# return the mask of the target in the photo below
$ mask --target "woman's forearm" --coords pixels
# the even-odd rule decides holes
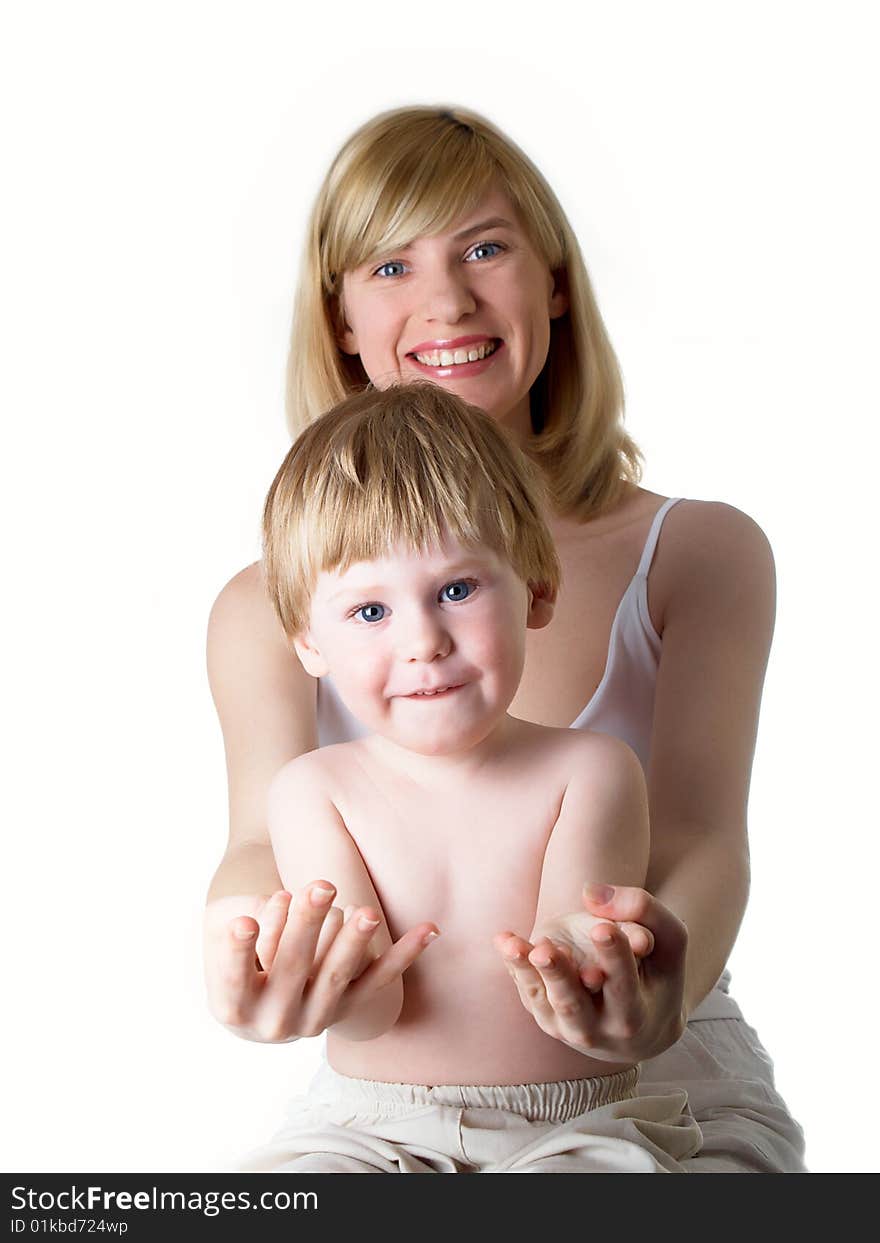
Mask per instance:
[[[271,845],[267,842],[245,842],[229,846],[213,877],[207,896],[208,902],[240,895],[256,895],[269,896],[282,888]]]
[[[736,939],[748,898],[750,873],[747,845],[731,845],[729,838],[711,834],[703,828],[687,835],[686,843],[664,859],[662,851],[653,851],[646,888],[683,921],[689,931],[685,989],[685,1011],[688,1016],[709,993],[723,970]]]

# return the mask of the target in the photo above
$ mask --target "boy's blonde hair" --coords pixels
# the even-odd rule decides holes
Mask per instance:
[[[486,545],[513,567],[523,582],[543,585],[551,596],[558,590],[561,568],[543,512],[545,499],[539,473],[490,417],[428,381],[380,390],[371,388],[348,399],[306,428],[296,440],[270,487],[263,514],[264,569],[269,593],[285,632],[291,639],[307,630],[311,595],[319,573],[382,557],[398,541],[416,552],[449,536],[468,546]]]
[[[613,505],[625,482],[640,479],[640,453],[622,425],[623,389],[619,366],[605,330],[575,235],[550,186],[524,153],[485,118],[459,107],[414,106],[382,113],[357,130],[342,147],[321,186],[308,226],[297,294],[288,364],[287,411],[293,436],[328,408],[369,382],[358,357],[343,354],[337,345],[344,314],[341,299],[343,273],[421,236],[437,235],[470,210],[496,185],[508,194],[534,247],[568,291],[569,310],[551,323],[548,359],[532,390],[532,434],[525,448],[545,474],[552,503],[559,512],[587,518]]]

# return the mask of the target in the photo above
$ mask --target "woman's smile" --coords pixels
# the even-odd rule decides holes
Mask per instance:
[[[420,373],[428,375],[433,379],[479,375],[490,367],[505,346],[501,338],[460,338],[441,347],[426,348],[422,346],[406,355]]]

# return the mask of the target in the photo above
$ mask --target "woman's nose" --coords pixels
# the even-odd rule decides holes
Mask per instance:
[[[476,300],[470,288],[466,275],[462,273],[445,270],[437,273],[431,283],[425,300],[424,313],[426,321],[452,325],[456,323],[464,316],[476,310]]]

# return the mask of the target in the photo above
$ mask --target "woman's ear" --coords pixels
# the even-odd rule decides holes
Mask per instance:
[[[549,317],[553,319],[561,317],[569,308],[569,297],[568,276],[566,268],[561,268],[552,273],[553,283],[550,297],[549,310]]]
[[[344,353],[357,356],[360,351],[355,332],[347,321],[343,300],[340,293],[334,310],[333,319],[336,326],[335,334],[338,347]]]
[[[309,632],[305,632],[293,638],[293,645],[297,655],[306,672],[317,679],[329,673],[328,664],[314,643]]]
[[[547,583],[536,583],[530,581],[528,585],[530,598],[527,620],[527,627],[531,629],[539,629],[544,627],[552,620],[557,594],[556,589],[551,589]]]
[[[337,332],[337,343],[341,351],[348,355],[355,356],[359,355],[360,351],[355,333],[346,322],[341,329]]]

